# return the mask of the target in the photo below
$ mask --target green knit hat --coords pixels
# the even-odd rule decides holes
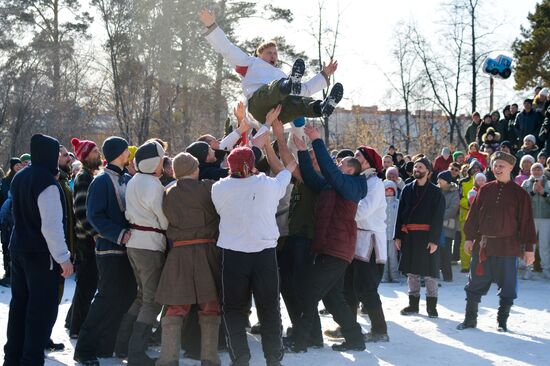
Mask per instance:
[[[20,156],[20,158],[21,162],[30,161],[31,159],[31,155],[27,153],[26,153]]]
[[[460,155],[464,156],[464,153],[461,151],[455,151],[453,154],[453,161],[457,161],[457,159]]]

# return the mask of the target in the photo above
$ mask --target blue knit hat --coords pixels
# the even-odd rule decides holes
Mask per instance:
[[[446,182],[451,183],[452,181],[452,176],[450,171],[446,170],[439,173],[437,177],[439,179],[445,180]]]
[[[129,145],[127,141],[120,137],[115,136],[111,136],[104,141],[102,148],[103,154],[107,162],[111,162],[117,158],[127,149]]]

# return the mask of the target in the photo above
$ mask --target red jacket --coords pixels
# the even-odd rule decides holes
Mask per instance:
[[[438,173],[447,170],[448,170],[449,165],[453,162],[452,156],[450,156],[446,159],[441,155],[434,160],[434,163],[433,170]]]
[[[317,253],[333,256],[351,263],[354,257],[357,237],[357,227],[355,217],[358,205],[356,202],[345,199],[333,189],[321,191],[315,211],[315,229],[312,250]]]

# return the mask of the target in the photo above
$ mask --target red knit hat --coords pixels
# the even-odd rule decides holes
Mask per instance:
[[[255,156],[252,150],[248,147],[239,147],[232,150],[228,157],[227,161],[231,172],[231,174],[236,174],[244,177],[248,175],[253,169],[255,165]]]
[[[381,173],[383,170],[382,160],[380,154],[374,149],[370,147],[365,146],[361,146],[357,148],[357,149],[369,163],[372,169],[373,168],[378,172],[376,173]]]
[[[86,158],[93,149],[93,148],[97,146],[93,141],[85,140],[79,140],[78,138],[74,138],[70,141],[73,147],[76,158],[80,161],[82,161],[86,159]]]

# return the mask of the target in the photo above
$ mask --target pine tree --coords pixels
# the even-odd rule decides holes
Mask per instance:
[[[537,4],[534,13],[529,13],[528,18],[530,24],[529,28],[521,27],[521,37],[515,40],[512,47],[516,61],[515,80],[516,84],[515,89],[519,90],[538,85],[550,85],[550,0],[544,0],[539,4]]]

